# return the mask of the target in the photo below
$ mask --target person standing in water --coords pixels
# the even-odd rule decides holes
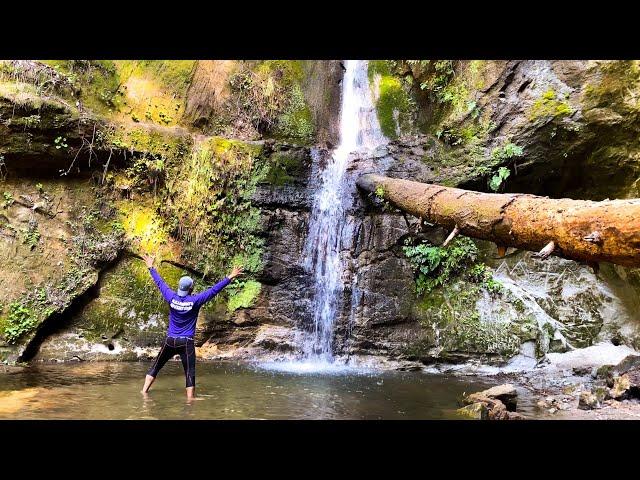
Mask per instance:
[[[180,355],[185,374],[187,399],[195,398],[195,354],[194,337],[197,319],[200,308],[215,296],[235,278],[243,272],[243,266],[234,266],[230,274],[215,285],[204,291],[193,295],[193,281],[190,277],[184,276],[180,278],[177,291],[173,291],[165,282],[153,266],[154,256],[144,255],[143,258],[150,272],[151,276],[158,287],[164,299],[169,305],[169,325],[167,335],[163,345],[155,361],[147,373],[141,393],[146,394],[153,383],[158,373],[170,358]]]

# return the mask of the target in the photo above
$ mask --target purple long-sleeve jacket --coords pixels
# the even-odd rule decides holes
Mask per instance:
[[[173,337],[178,336],[194,337],[197,319],[200,308],[217,294],[232,281],[227,276],[215,285],[204,291],[194,295],[180,296],[166,284],[155,268],[150,268],[149,270],[152,277],[159,289],[164,299],[168,302],[170,307],[168,335]]]

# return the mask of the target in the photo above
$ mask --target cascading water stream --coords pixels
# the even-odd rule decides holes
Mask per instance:
[[[304,268],[313,275],[315,297],[313,301],[313,328],[303,347],[305,360],[309,362],[330,363],[333,359],[333,327],[343,297],[343,266],[340,254],[342,232],[345,222],[345,212],[349,205],[355,185],[345,181],[345,175],[353,153],[371,150],[387,142],[381,132],[370,91],[367,71],[368,61],[349,60],[344,62],[345,70],[342,87],[339,143],[321,174],[321,183],[315,194],[308,235],[304,251]]]

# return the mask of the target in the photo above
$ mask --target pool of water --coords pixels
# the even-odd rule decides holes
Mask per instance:
[[[491,379],[434,375],[417,372],[399,372],[344,369],[316,372],[279,370],[274,367],[221,362],[197,364],[197,401],[186,402],[182,366],[173,360],[161,372],[146,399],[140,392],[148,363],[89,362],[60,364],[35,364],[20,370],[0,372],[0,418],[9,419],[439,419],[458,418],[455,413],[460,395],[488,388],[496,383]]]

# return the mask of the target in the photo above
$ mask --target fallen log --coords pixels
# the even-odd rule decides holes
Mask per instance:
[[[511,247],[538,252],[537,257],[544,258],[553,255],[594,265],[602,261],[633,267],[640,267],[640,199],[594,201],[566,199],[554,199],[526,194],[497,194],[476,192],[461,189],[386,177],[374,174],[365,174],[357,180],[358,187],[386,200],[399,209],[429,222],[434,223],[460,234],[475,238],[493,241],[503,249]]]

